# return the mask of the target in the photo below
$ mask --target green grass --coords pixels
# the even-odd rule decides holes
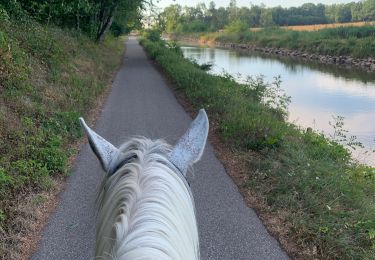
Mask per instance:
[[[375,26],[365,26],[361,27],[346,27],[328,28],[310,32],[306,31],[295,31],[278,28],[268,28],[254,32],[250,31],[240,32],[223,32],[204,35],[201,37],[223,43],[242,43],[255,45],[261,47],[266,47],[283,48],[295,50],[300,50],[306,52],[327,55],[333,55],[337,56],[346,55],[360,58],[375,57]]]
[[[195,108],[203,107],[209,112],[210,118],[219,124],[218,132],[227,146],[246,154],[248,180],[243,185],[263,198],[267,207],[263,209],[277,218],[282,218],[283,224],[287,229],[287,234],[303,251],[291,251],[291,253],[303,259],[311,258],[330,259],[375,259],[375,169],[361,165],[352,160],[347,149],[334,141],[329,140],[321,134],[312,132],[303,132],[293,125],[285,121],[285,106],[276,106],[261,101],[271,86],[259,80],[255,80],[246,85],[239,84],[229,77],[209,75],[187,60],[172,48],[167,48],[163,42],[152,42],[143,38],[142,43],[149,56],[157,62],[174,82],[177,88],[183,91]]]
[[[28,194],[36,194],[53,189],[54,185],[53,178],[57,176],[66,176],[68,169],[68,159],[74,152],[68,148],[81,136],[78,117],[87,114],[100,94],[104,92],[120,62],[123,46],[123,40],[110,37],[101,45],[97,45],[90,39],[77,32],[64,30],[39,24],[25,16],[20,21],[12,20],[0,6],[0,153],[0,258],[7,259],[18,259],[18,239],[28,233],[27,225],[20,223],[28,220],[17,221],[22,217],[16,201],[27,201]]]

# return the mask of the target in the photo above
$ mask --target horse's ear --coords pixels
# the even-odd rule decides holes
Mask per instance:
[[[88,127],[83,118],[79,118],[80,122],[86,133],[90,146],[95,154],[99,160],[105,172],[110,173],[116,165],[111,165],[113,160],[116,160],[118,156],[120,153],[118,149],[109,142],[99,135],[89,127]]]
[[[169,156],[169,160],[185,175],[189,166],[198,161],[201,157],[203,153],[207,138],[209,127],[209,123],[207,115],[204,109],[200,109],[199,113],[186,132],[180,139],[177,143],[172,151]]]

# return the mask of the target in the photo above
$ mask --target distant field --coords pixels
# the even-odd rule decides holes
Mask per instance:
[[[283,26],[279,28],[282,28],[287,29],[295,31],[316,31],[322,29],[329,28],[344,27],[351,26],[358,27],[371,25],[375,26],[375,22],[353,22],[351,23],[345,23],[325,24],[307,25],[287,26]],[[251,28],[251,31],[258,31],[264,28]]]

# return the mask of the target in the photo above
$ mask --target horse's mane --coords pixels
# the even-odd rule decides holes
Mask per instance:
[[[177,259],[199,259],[199,242],[195,214],[194,204],[189,186],[184,177],[168,159],[171,147],[163,141],[154,141],[144,138],[134,138],[120,147],[121,155],[116,163],[120,166],[112,175],[108,175],[103,181],[101,191],[98,198],[99,207],[97,231],[96,259]]]

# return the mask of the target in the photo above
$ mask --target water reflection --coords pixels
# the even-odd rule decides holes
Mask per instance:
[[[267,81],[272,81],[274,76],[280,75],[283,82],[282,86],[293,99],[289,109],[290,113],[289,120],[305,127],[312,127],[329,135],[333,130],[328,122],[333,121],[332,116],[345,116],[345,129],[349,130],[349,135],[356,135],[359,141],[368,147],[373,146],[375,137],[375,74],[368,73],[350,68],[319,64],[311,62],[307,63],[302,61],[283,57],[272,57],[261,54],[215,48],[206,48],[187,46],[182,48],[185,56],[196,59],[199,64],[210,62],[214,64],[211,73],[220,74],[224,71],[234,76],[240,74],[244,77],[252,75],[264,75]],[[375,165],[375,154],[372,159]]]

